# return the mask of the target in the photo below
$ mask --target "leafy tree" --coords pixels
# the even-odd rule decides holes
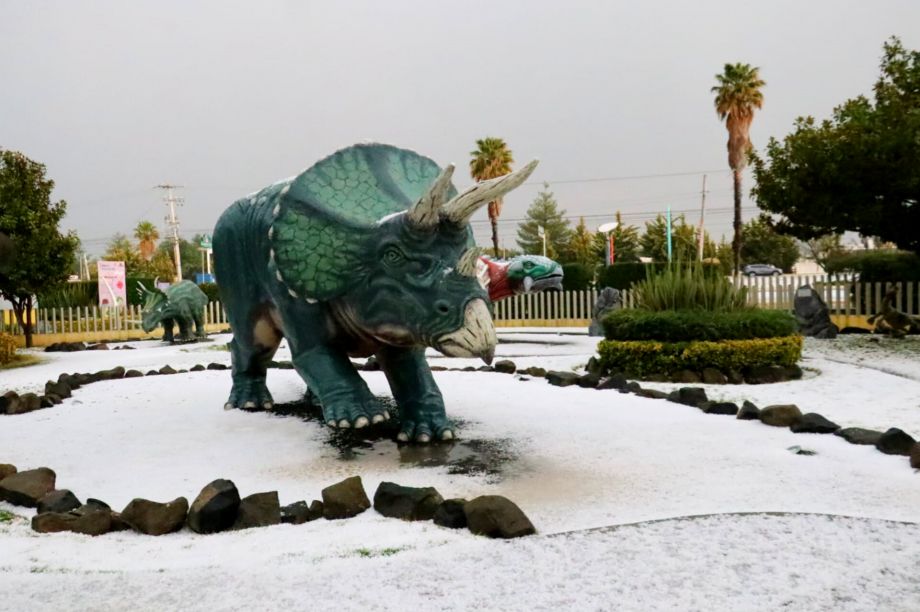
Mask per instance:
[[[611,233],[614,243],[614,263],[632,263],[639,262],[639,253],[640,249],[638,228],[631,225],[623,225],[621,214],[618,210],[616,214],[617,226]],[[595,246],[600,259],[606,266],[607,262],[603,260],[606,250],[607,235],[598,232],[595,236]]]
[[[62,234],[58,226],[66,210],[66,201],[51,202],[54,181],[46,177],[46,167],[16,151],[0,150],[0,233],[8,235],[12,242],[12,264],[0,269],[0,294],[11,303],[17,320],[24,331],[26,346],[32,347],[32,320],[33,298],[35,294],[53,289],[66,281],[79,241],[73,233]]]
[[[698,259],[698,229],[694,226],[687,224],[683,215],[672,218],[672,261],[693,261]],[[646,223],[645,232],[639,240],[641,254],[657,262],[668,262],[667,251],[667,218],[663,215],[659,214],[655,219]],[[707,234],[704,238],[704,257],[715,257],[715,246]]]
[[[144,220],[139,222],[134,230],[134,236],[139,242],[138,246],[141,259],[145,261],[150,261],[154,254],[156,247],[156,242],[160,238],[158,230],[154,224],[149,221]]]
[[[724,120],[729,136],[727,145],[729,165],[733,172],[734,202],[733,240],[734,268],[736,273],[740,270],[742,235],[741,206],[741,186],[742,172],[747,164],[748,155],[752,147],[749,133],[755,110],[762,108],[763,98],[761,90],[765,83],[759,76],[759,69],[748,64],[725,64],[724,73],[716,75],[718,84],[710,89],[715,95],[715,107],[720,120]]]
[[[478,182],[506,175],[511,172],[511,166],[514,162],[512,152],[502,138],[487,137],[476,141],[476,149],[470,153],[471,157],[469,164],[472,178]],[[488,204],[488,213],[492,230],[492,239],[495,257],[499,257],[498,221],[502,206],[502,197]]]
[[[201,234],[195,234],[190,241],[183,238],[179,238],[179,245],[182,273],[183,279],[194,279],[195,274],[201,271],[201,253],[198,249],[198,245],[203,237]],[[158,251],[166,255],[171,263],[171,269],[168,276],[171,277],[175,275],[175,267],[174,250],[172,241],[163,241],[158,247]]]
[[[812,238],[802,242],[801,251],[808,257],[814,260],[823,269],[827,270],[827,263],[845,253],[846,249],[841,245],[841,234],[828,234],[816,238]]]
[[[600,263],[601,257],[597,250],[596,233],[589,230],[586,225],[583,217],[580,217],[578,225],[571,231],[568,247],[562,257],[563,261],[584,264],[591,264]]]
[[[862,96],[846,101],[835,109],[831,118],[818,124],[813,117],[797,118],[793,131],[781,142],[771,138],[763,157],[753,156],[756,185],[752,192],[760,208],[781,216],[776,225],[779,230],[802,239],[853,231],[895,243],[900,248],[920,253],[920,128],[920,51],[907,51],[896,37],[885,43],[880,76],[874,87],[874,101]]]
[[[124,233],[116,233],[109,241],[102,259],[106,261],[121,261],[125,262],[126,275],[132,275],[136,273],[141,261],[139,253],[135,247],[130,241]]]
[[[546,236],[546,256],[555,259],[568,248],[571,232],[568,221],[564,217],[565,211],[559,211],[557,203],[548,183],[544,183],[544,189],[538,193],[526,214],[527,219],[518,225],[517,244],[526,254],[543,254],[543,239],[539,234],[539,227],[544,228]]]
[[[791,272],[793,267],[799,258],[799,249],[795,238],[777,233],[766,219],[756,218],[745,224],[743,229],[744,239],[742,247],[742,261],[744,265],[754,263],[770,263],[786,272]]]

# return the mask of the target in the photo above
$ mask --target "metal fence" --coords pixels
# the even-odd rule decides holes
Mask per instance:
[[[770,309],[792,310],[797,289],[807,284],[815,289],[834,314],[855,316],[873,314],[879,311],[887,287],[882,283],[860,283],[847,276],[814,275],[743,278],[734,279],[735,284],[749,288],[748,300],[753,305]],[[536,323],[547,325],[579,324],[591,319],[593,307],[598,295],[597,289],[517,295],[494,304],[494,316],[497,324]],[[141,306],[125,306],[118,308],[99,309],[95,307],[38,309],[33,313],[34,334],[73,333],[115,331],[136,331],[141,334]],[[920,315],[920,282],[901,283],[894,305],[898,310],[915,316]],[[228,325],[226,314],[219,303],[213,302],[206,307],[205,324]],[[22,330],[9,312],[0,323],[0,330],[21,336]],[[621,292],[623,307],[635,307],[635,294],[629,290]]]

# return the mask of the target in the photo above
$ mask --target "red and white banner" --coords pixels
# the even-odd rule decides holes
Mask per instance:
[[[98,279],[98,285],[99,303],[101,307],[121,306],[126,304],[126,279],[125,262],[121,261],[97,261]]]

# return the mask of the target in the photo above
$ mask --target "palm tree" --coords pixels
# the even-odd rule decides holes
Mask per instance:
[[[155,225],[148,221],[140,221],[137,225],[134,231],[134,237],[139,240],[138,248],[141,256],[144,261],[150,261],[156,248],[156,242],[160,237],[157,229]]]
[[[755,109],[762,109],[763,99],[761,89],[766,84],[759,76],[759,68],[745,64],[725,64],[724,73],[716,75],[718,84],[710,89],[716,95],[714,100],[716,111],[720,119],[725,121],[729,136],[727,145],[729,165],[733,172],[734,194],[734,234],[732,244],[735,274],[739,273],[742,235],[741,206],[741,179],[751,147],[749,132]]]
[[[476,150],[471,152],[470,169],[472,178],[478,182],[502,176],[511,172],[511,166],[514,162],[512,152],[507,146],[504,140],[500,138],[487,137],[476,141]],[[488,204],[488,213],[492,230],[492,239],[495,255],[499,258],[499,246],[497,225],[502,205],[502,198],[498,199]]]

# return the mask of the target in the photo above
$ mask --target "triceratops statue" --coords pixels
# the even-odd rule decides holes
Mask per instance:
[[[142,329],[148,333],[154,330],[158,325],[162,325],[164,330],[163,340],[167,342],[188,342],[206,337],[204,325],[204,310],[209,301],[205,293],[194,283],[188,280],[183,280],[169,287],[165,292],[157,288],[149,289],[139,282],[138,292],[144,300],[142,315]],[[179,330],[179,336],[174,338],[173,329],[177,323]],[[191,333],[194,324],[195,334]]]
[[[537,165],[534,161],[516,173],[476,184],[460,195],[451,184],[453,165],[441,170],[435,162],[414,152],[380,144],[350,146],[326,158],[294,177],[274,184],[234,203],[220,217],[212,237],[218,285],[234,335],[231,345],[233,386],[225,408],[270,408],[274,403],[266,385],[266,368],[283,337],[287,339],[294,367],[323,406],[324,421],[333,428],[359,428],[389,419],[389,412],[372,394],[348,358],[376,355],[401,411],[399,441],[452,440],[455,432],[445,413],[443,400],[423,354],[427,345],[449,356],[492,358],[497,340],[489,309],[487,292],[477,280],[477,258],[469,221],[475,211],[523,183]]]

